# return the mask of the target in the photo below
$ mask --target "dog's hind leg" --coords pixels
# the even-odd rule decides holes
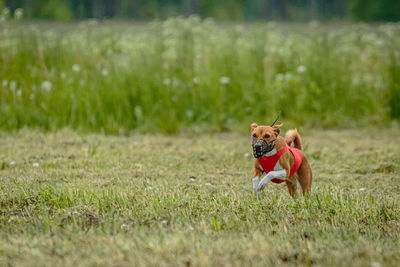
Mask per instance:
[[[287,180],[286,183],[288,190],[289,194],[294,198],[296,197],[297,193],[296,182],[292,182],[294,181]]]
[[[296,179],[296,181],[297,187],[301,195],[303,195],[303,192],[302,187],[298,179]]]
[[[307,195],[311,193],[312,173],[311,168],[306,158],[304,158],[302,164],[299,169],[297,173],[298,175],[298,180],[301,186],[301,187],[303,194],[303,195]]]

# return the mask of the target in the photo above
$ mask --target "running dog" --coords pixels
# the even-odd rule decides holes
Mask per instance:
[[[311,167],[306,156],[302,150],[301,137],[296,129],[287,131],[284,139],[280,134],[280,129],[283,124],[273,126],[277,120],[270,126],[259,126],[255,123],[251,123],[251,133],[253,152],[255,159],[254,169],[253,188],[255,194],[260,194],[267,184],[271,181],[275,183],[281,183],[285,182],[290,195],[294,198],[297,194],[297,186],[303,195],[309,194],[311,190],[312,174]],[[260,178],[263,173],[267,174],[260,181]],[[290,147],[293,142],[294,147]]]

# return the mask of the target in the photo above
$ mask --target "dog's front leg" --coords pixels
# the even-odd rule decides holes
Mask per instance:
[[[275,178],[286,178],[286,171],[284,170],[280,170],[278,171],[272,171],[265,175],[261,181],[259,182],[257,190],[257,193],[260,193],[271,180]]]
[[[257,176],[252,179],[253,185],[253,192],[256,193],[257,193],[257,189],[260,181],[259,178],[259,176]]]
[[[252,181],[253,185],[253,189],[254,193],[257,193],[257,189],[259,184],[259,178],[262,174],[263,172],[259,163],[258,160],[255,160],[254,163],[254,175]]]
[[[262,180],[261,181],[257,183],[257,187],[254,189],[254,193],[259,194],[260,194],[262,189],[269,183],[272,178],[270,174],[271,172],[267,174],[262,178]]]

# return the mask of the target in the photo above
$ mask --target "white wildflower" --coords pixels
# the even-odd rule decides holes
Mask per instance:
[[[301,65],[297,67],[297,72],[300,74],[304,73],[305,71],[306,73],[307,68],[305,66]]]
[[[212,186],[212,184],[210,183],[205,183],[206,186]]]
[[[160,222],[164,225],[168,223],[168,221],[167,220],[163,220]]]
[[[10,81],[9,85],[10,89],[10,90],[14,92],[16,90],[17,86],[17,82],[15,81]]]
[[[76,72],[80,72],[80,66],[78,64],[74,64],[72,67],[72,71]]]
[[[365,188],[360,188],[359,191],[365,191],[367,189]]]
[[[22,8],[17,8],[14,12],[14,19],[17,20],[21,20],[23,17],[24,12]]]
[[[16,162],[14,161],[12,161],[9,163],[11,166],[16,164]]]
[[[101,73],[103,76],[107,76],[109,73],[108,69],[104,68],[103,68],[101,72]]]
[[[189,228],[189,230],[193,231],[195,229],[191,226],[187,227]]]
[[[124,224],[121,225],[121,229],[125,229],[129,226],[128,225],[124,223]]]
[[[284,76],[285,77],[282,73],[278,73],[275,77],[276,80],[280,81],[284,80]]]
[[[356,75],[352,78],[352,81],[353,85],[357,86],[361,84],[362,82],[361,77]]]
[[[195,113],[191,110],[186,110],[185,113],[186,117],[190,119],[193,118],[194,114]]]
[[[244,157],[247,158],[250,156],[250,153],[244,153]]]
[[[166,78],[163,80],[163,84],[167,86],[169,86],[171,82],[172,81],[168,78]]]
[[[20,89],[16,91],[16,95],[19,96],[23,95],[22,94],[22,90]]]
[[[152,190],[152,187],[151,186],[147,186],[146,189],[147,190]]]
[[[34,167],[39,167],[39,163],[36,162],[31,165]]]
[[[42,90],[44,90],[48,92],[50,91],[52,87],[52,83],[50,81],[46,80],[42,82],[41,85]]]
[[[198,84],[199,80],[198,77],[194,77],[193,79],[193,83],[196,84]]]
[[[3,16],[6,20],[10,15],[10,11],[9,8],[8,9],[7,7],[3,9],[2,12],[2,18]]]
[[[195,182],[195,179],[194,178],[190,178],[191,183],[192,182]]]
[[[225,85],[225,84],[229,84],[230,82],[230,78],[225,76],[221,76],[223,77],[220,77],[219,81],[221,85],[222,84]]]

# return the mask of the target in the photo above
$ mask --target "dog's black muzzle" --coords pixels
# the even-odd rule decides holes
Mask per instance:
[[[269,142],[262,138],[258,138],[252,142],[253,152],[254,157],[258,159],[262,158],[263,157],[265,153],[272,151],[275,145],[274,141],[277,139],[275,139]]]

